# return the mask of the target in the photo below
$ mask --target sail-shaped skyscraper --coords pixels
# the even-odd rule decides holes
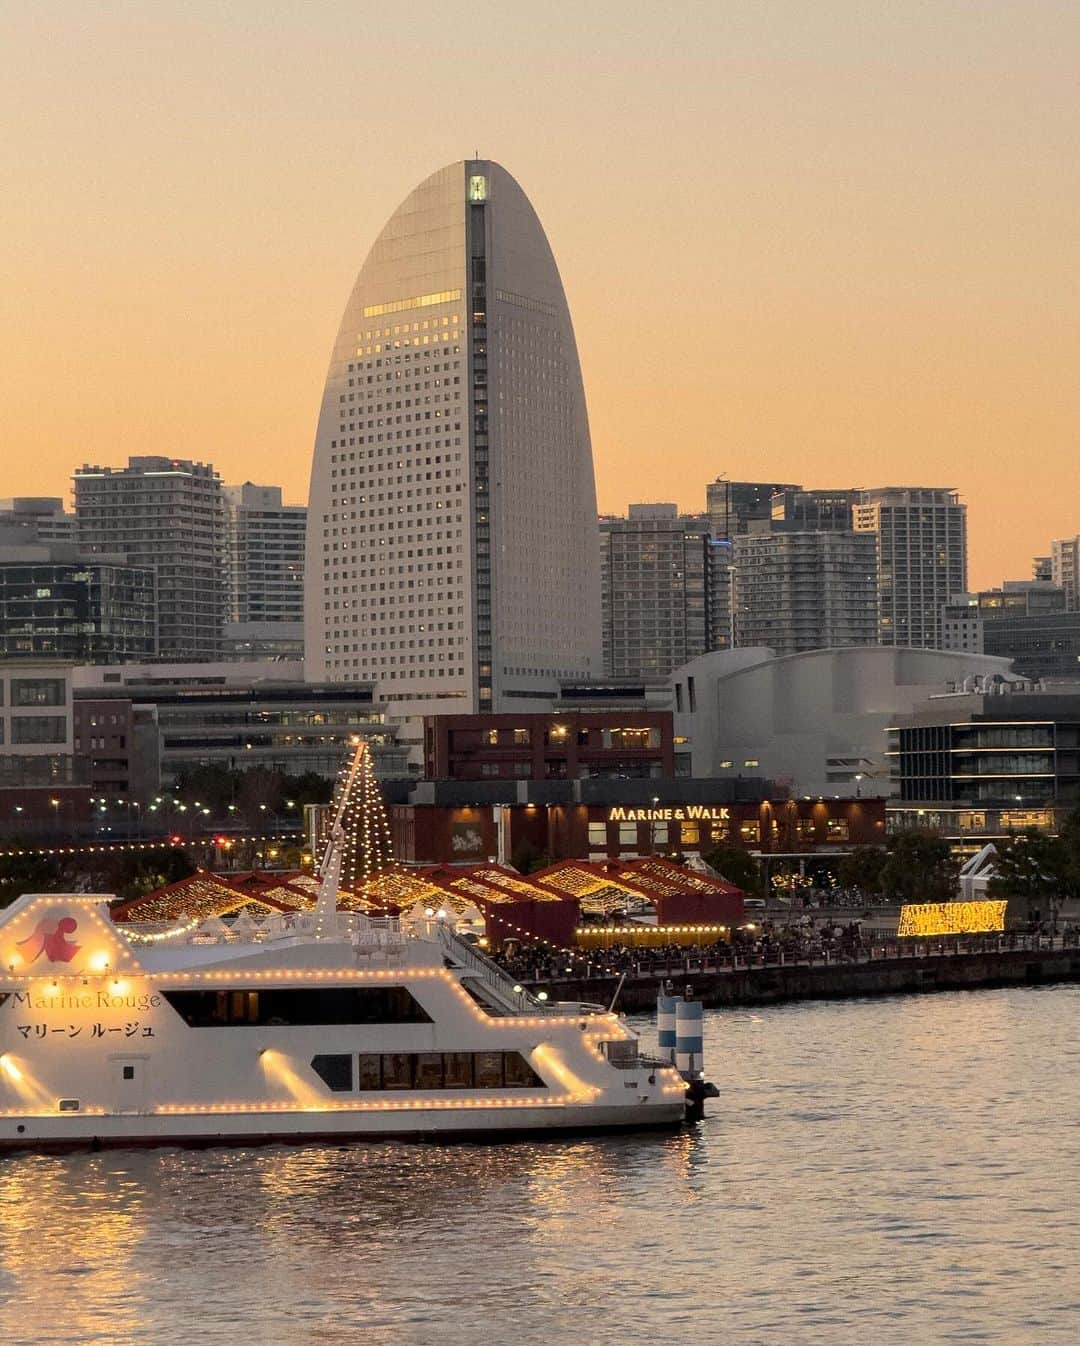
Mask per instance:
[[[593,466],[583,386],[572,324],[558,269],[536,213],[512,176],[492,161],[472,160],[445,167],[420,184],[397,209],[373,245],[349,298],[331,359],[317,432],[309,498],[305,636],[309,678],[374,682],[393,719],[443,711],[457,713],[541,708],[556,693],[560,679],[594,678],[602,674],[599,557]]]

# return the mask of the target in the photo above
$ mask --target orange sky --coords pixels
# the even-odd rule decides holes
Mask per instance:
[[[85,460],[121,464],[129,453],[160,452],[212,460],[226,479],[284,483],[289,499],[304,498],[324,368],[350,286],[371,240],[404,195],[431,170],[476,150],[507,165],[538,207],[562,270],[582,351],[602,510],[649,498],[703,509],[705,483],[721,473],[832,485],[913,483],[957,485],[970,505],[972,582],[1025,575],[1050,538],[1080,532],[1080,226],[1080,4],[1043,0],[684,0],[676,6],[629,0],[376,4],[355,0],[0,3],[0,294],[0,494],[67,492],[70,468]]]

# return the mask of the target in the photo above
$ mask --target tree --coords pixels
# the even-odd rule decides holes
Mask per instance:
[[[220,765],[190,766],[177,777],[176,792],[188,801],[199,800],[202,805],[210,808],[213,816],[224,816],[229,804],[235,802],[239,773]]]
[[[957,893],[959,862],[952,854],[948,842],[936,834],[917,829],[895,833],[888,841],[888,856],[882,868],[881,883],[885,896],[891,901],[903,903],[926,903],[954,900]]]
[[[1043,910],[1047,909],[1055,929],[1061,901],[1076,892],[1075,871],[1070,850],[1070,838],[1049,836],[1031,828],[998,844],[993,876],[988,887],[991,897],[1022,900],[1031,919],[1041,919]]]
[[[881,892],[883,871],[888,860],[888,854],[884,848],[872,846],[859,846],[840,858],[837,868],[837,876],[840,886],[847,888],[857,888],[869,894],[877,894]]]
[[[26,892],[61,890],[68,885],[60,883],[62,868],[56,858],[28,851],[18,852],[18,843],[13,843],[10,848],[17,853],[0,857],[0,905],[6,906]]]
[[[284,777],[284,795],[301,808],[308,804],[327,804],[333,801],[334,781],[311,771],[294,777],[288,776]]]
[[[741,848],[722,843],[704,857],[706,863],[723,878],[750,894],[760,894],[762,887],[762,877],[760,868],[755,858]]]
[[[113,892],[123,900],[143,895],[187,877],[196,872],[196,867],[186,852],[177,848],[171,848],[163,851],[126,852],[115,853],[109,857],[101,871],[101,883],[105,890]]]
[[[531,843],[527,838],[522,838],[514,849],[511,859],[511,866],[521,874],[526,875],[547,867],[551,862],[550,857]]]

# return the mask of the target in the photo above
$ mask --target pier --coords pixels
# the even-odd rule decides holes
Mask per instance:
[[[717,957],[711,950],[678,958],[641,959],[617,970],[599,963],[589,973],[524,982],[532,992],[545,990],[551,999],[610,1003],[622,978],[616,1008],[628,1012],[654,1010],[658,987],[668,980],[680,991],[689,982],[696,997],[708,1007],[764,1005],[796,1001],[1047,984],[1080,980],[1080,949],[1074,937],[1009,936],[998,938],[878,944],[856,954],[799,958],[784,954]]]

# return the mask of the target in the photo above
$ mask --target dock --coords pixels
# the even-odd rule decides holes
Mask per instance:
[[[1035,986],[1080,980],[1080,949],[1074,937],[1019,936],[1011,938],[921,942],[914,945],[879,944],[857,954],[798,959],[781,955],[719,958],[707,952],[679,958],[637,961],[625,967],[609,968],[599,964],[590,974],[532,980],[526,983],[532,992],[545,991],[550,999],[610,1003],[622,976],[616,1008],[625,1012],[654,1011],[658,988],[669,980],[679,992],[688,984],[706,1007],[757,1006],[789,1002],[1014,986]]]

